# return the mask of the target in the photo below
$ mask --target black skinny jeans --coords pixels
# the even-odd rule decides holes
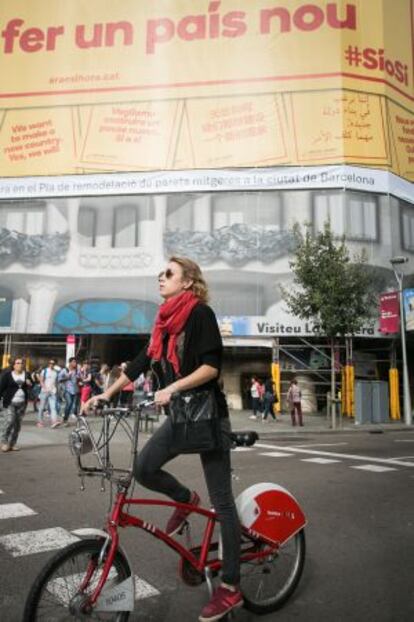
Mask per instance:
[[[223,560],[222,581],[231,585],[237,585],[240,580],[240,525],[231,487],[231,475],[230,452],[229,448],[200,454],[201,461],[211,502],[220,520],[223,548]],[[188,503],[191,496],[191,491],[180,483],[176,478],[160,468],[178,455],[171,450],[172,440],[172,430],[171,421],[169,416],[164,423],[154,434],[139,453],[134,466],[134,475],[138,482],[147,488],[164,494],[178,502]]]

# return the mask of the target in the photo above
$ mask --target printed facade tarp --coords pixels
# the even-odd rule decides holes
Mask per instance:
[[[4,0],[0,7],[0,72],[3,78],[0,99],[0,156],[2,177],[128,171],[210,169],[244,167],[313,166],[323,164],[363,165],[392,171],[408,180],[414,179],[413,0],[372,0],[304,1],[234,0],[218,1],[160,0],[156,3],[125,0],[121,3],[79,0],[69,3],[46,3],[41,0]]]

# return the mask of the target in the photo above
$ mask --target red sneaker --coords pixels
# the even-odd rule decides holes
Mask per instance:
[[[215,591],[211,600],[203,609],[199,618],[199,622],[213,622],[219,620],[232,610],[243,605],[243,596],[240,590],[236,589],[235,591],[229,589],[223,586],[219,586]]]
[[[187,517],[191,514],[192,510],[191,509],[187,510],[187,509],[176,508],[171,516],[167,522],[166,531],[169,536],[173,536],[181,529],[185,522]],[[198,494],[193,490],[189,503],[190,504],[196,507],[200,504],[200,498]]]

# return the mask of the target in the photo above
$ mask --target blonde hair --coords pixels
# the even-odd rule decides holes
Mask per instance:
[[[192,286],[189,288],[200,301],[204,303],[208,302],[209,297],[207,284],[203,276],[200,268],[198,264],[189,258],[184,257],[173,256],[169,258],[169,262],[173,262],[177,264],[182,268],[183,278],[193,281]]]

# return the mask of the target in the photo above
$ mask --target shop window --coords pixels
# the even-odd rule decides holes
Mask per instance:
[[[401,245],[404,250],[414,253],[414,205],[401,201],[400,202],[400,211],[401,219],[400,217],[401,229]]]
[[[88,247],[96,247],[96,236],[97,216],[95,207],[83,206],[80,210],[78,216],[78,230],[80,245]]]
[[[264,290],[262,285],[247,283],[243,283],[243,285],[233,285],[229,283],[212,283],[209,288],[210,292],[212,305],[217,315],[222,316],[240,316],[242,311],[242,316],[260,316],[264,314]]]
[[[379,237],[378,230],[378,205],[376,197],[362,193],[340,192],[315,193],[313,203],[313,216],[314,230],[319,231],[323,230],[324,224],[328,221],[334,234],[339,237],[345,236],[348,240],[363,241],[378,241]]]
[[[133,248],[139,246],[139,233],[140,223],[147,221],[155,221],[155,210],[151,198],[144,198],[140,204],[125,204],[114,207],[113,235],[112,246],[119,248]]]
[[[132,248],[138,246],[138,213],[136,205],[119,205],[114,210],[114,222],[113,247]]]
[[[153,302],[118,299],[91,299],[70,302],[58,310],[53,318],[52,332],[56,334],[88,333],[101,334],[145,334],[150,333],[159,306]]]
[[[197,195],[185,194],[176,193],[168,196],[167,215],[166,219],[167,225],[167,229],[171,231],[181,230],[194,231],[194,210],[197,198]]]
[[[45,233],[45,203],[26,204],[20,202],[15,204],[11,203],[0,206],[0,226],[23,234],[32,235],[40,235]]]
[[[213,197],[213,209],[212,211],[213,229],[218,229],[225,226],[229,226],[237,224],[254,225],[258,225],[267,229],[276,227],[281,230],[283,227],[283,210],[282,197],[281,193],[271,192],[252,192],[248,193],[221,193]]]

